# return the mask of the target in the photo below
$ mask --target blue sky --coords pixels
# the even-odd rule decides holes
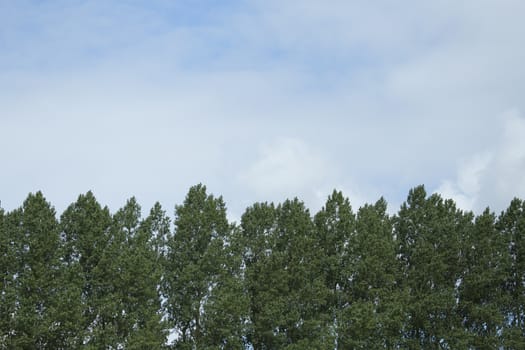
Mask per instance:
[[[246,206],[256,201],[278,201],[298,195],[314,211],[320,208],[333,187],[342,190],[356,207],[384,195],[394,212],[412,187],[419,184],[457,200],[462,208],[479,211],[488,205],[501,211],[513,196],[525,197],[525,128],[523,92],[525,88],[524,2],[511,0],[485,0],[425,2],[411,0],[400,3],[389,1],[257,1],[0,1],[0,146],[4,154],[0,177],[1,206],[10,210],[21,204],[28,192],[41,190],[60,212],[86,190],[93,190],[98,199],[115,211],[134,194],[146,210],[158,199],[170,213],[191,185],[202,182],[213,192],[224,196],[233,218],[238,218]]]

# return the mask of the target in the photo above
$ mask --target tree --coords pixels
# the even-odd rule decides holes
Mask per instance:
[[[241,220],[241,245],[243,249],[242,255],[245,268],[245,289],[249,298],[249,326],[247,334],[248,343],[255,349],[259,350],[277,348],[278,340],[273,331],[276,326],[275,322],[285,306],[281,299],[286,290],[285,280],[281,269],[273,263],[272,255],[275,249],[277,218],[277,212],[274,204],[257,203],[246,209]]]
[[[77,336],[73,347],[80,347],[84,345],[88,348],[104,348],[109,342],[109,327],[111,315],[105,313],[107,300],[111,301],[111,278],[105,266],[112,261],[104,257],[110,238],[111,216],[107,207],[102,208],[91,191],[84,195],[80,195],[75,203],[71,204],[61,216],[60,225],[63,238],[64,254],[64,262],[67,268],[70,279],[69,285],[71,293],[77,293],[77,300],[80,305],[70,308],[80,317],[74,324],[77,328]]]
[[[335,343],[336,348],[345,348],[342,344],[341,338],[345,336],[345,329],[341,326],[340,321],[341,312],[347,305],[350,286],[347,274],[349,266],[345,265],[349,262],[348,254],[350,238],[355,234],[355,215],[352,210],[349,200],[343,196],[342,192],[338,192],[334,190],[331,196],[329,196],[325,205],[315,216],[314,220],[319,249],[321,253],[322,267],[322,271],[325,281],[325,286],[329,292],[327,301],[328,315],[336,338]]]
[[[216,303],[217,289],[220,285],[224,263],[223,258],[224,248],[230,229],[226,216],[226,207],[221,197],[217,198],[206,193],[206,186],[198,185],[190,188],[183,204],[175,207],[175,232],[168,242],[168,248],[163,285],[163,289],[166,300],[165,305],[169,321],[179,334],[175,342],[175,349],[192,349],[210,346],[210,330],[205,327],[206,323],[207,307],[209,301]],[[228,348],[231,340],[229,336],[224,339],[216,340],[214,346]]]
[[[398,286],[397,282],[399,271],[393,237],[392,221],[386,212],[387,202],[382,198],[373,205],[367,204],[359,209],[356,220],[356,227],[355,234],[351,235],[348,247],[348,252],[343,259],[346,260],[344,274],[346,280],[344,284],[344,308],[340,309],[339,318],[341,336],[337,345],[344,349],[395,348],[400,346],[400,333],[404,320],[405,296]]]
[[[398,215],[395,219],[395,233],[398,246],[397,252],[402,266],[402,273],[398,284],[408,292],[407,309],[407,320],[404,332],[404,346],[411,349],[428,348],[466,348],[465,335],[457,309],[458,288],[464,268],[463,240],[472,223],[472,214],[459,211],[452,200],[444,200],[436,193],[427,198],[423,185],[410,190],[407,201],[403,203]]]
[[[14,288],[16,272],[15,256],[13,231],[8,226],[9,214],[4,212],[0,207],[0,296],[0,349],[7,349],[9,342],[9,335],[11,334],[12,320],[12,316],[14,313],[16,302],[16,294]]]
[[[498,230],[503,234],[507,248],[507,256],[510,261],[506,272],[504,309],[505,315],[505,326],[503,330],[504,349],[512,349],[525,348],[525,201],[516,198],[511,201],[509,206],[500,216],[497,223]]]
[[[322,272],[322,252],[317,244],[316,234],[309,212],[305,207],[303,203],[296,198],[292,200],[286,200],[277,209],[276,254],[273,254],[284,270],[287,282],[288,294],[283,297],[287,304],[283,312],[280,332],[286,338],[287,348],[294,349],[333,349],[334,340],[329,319],[329,311],[327,303],[329,291],[326,287]]]
[[[459,288],[460,293],[459,300],[459,310],[463,324],[469,333],[468,344],[470,348],[481,349],[498,349],[502,345],[500,337],[501,331],[504,324],[504,316],[502,308],[503,302],[502,298],[508,263],[508,256],[506,252],[506,246],[503,235],[496,230],[496,216],[487,209],[476,218],[474,225],[468,233],[465,244],[465,270]]]
[[[220,269],[216,279],[216,283],[207,299],[204,307],[203,328],[203,341],[198,348],[211,349],[246,349],[247,341],[246,336],[248,313],[248,298],[244,289],[242,258],[241,252],[242,248],[239,244],[239,231],[237,227],[232,226],[222,246],[216,245],[212,246],[218,251],[210,255],[218,256],[217,263]]]
[[[158,238],[152,236],[160,232],[164,234],[169,223],[159,204],[155,206],[147,219],[141,222],[141,208],[133,197],[112,217],[107,208],[102,208],[92,193],[88,192],[67,208],[60,220],[64,239],[65,259],[70,278],[70,291],[78,290],[79,318],[77,325],[78,337],[73,347],[99,348],[122,347],[133,349],[159,348],[165,343],[165,337],[160,312],[160,300],[158,287],[160,283],[161,269],[158,253]]]
[[[249,336],[254,348],[261,349],[281,348],[286,349],[307,349],[311,348],[326,349],[333,348],[334,341],[328,316],[329,311],[327,306],[328,292],[321,270],[321,253],[315,237],[315,232],[311,218],[303,203],[295,199],[286,201],[276,208],[272,205],[264,204],[257,204],[247,210],[242,219],[243,236],[250,242],[245,251],[247,289],[250,296],[250,309],[251,332]]]
[[[112,245],[118,250],[113,250],[113,255],[116,261],[116,268],[114,281],[117,300],[119,300],[120,311],[117,316],[120,320],[119,330],[121,342],[126,349],[144,349],[161,348],[166,340],[164,325],[162,321],[159,285],[161,284],[162,268],[159,254],[160,250],[159,242],[162,242],[163,237],[169,234],[169,220],[158,203],[153,207],[147,219],[140,221],[141,210],[135,198],[130,198],[124,207],[115,213],[113,220],[114,239]]]
[[[8,277],[15,293],[6,295],[10,299],[7,305],[11,312],[9,337],[6,342],[8,348],[29,349],[60,349],[66,347],[65,340],[61,337],[65,321],[61,316],[63,289],[62,268],[60,262],[60,240],[57,221],[55,217],[55,210],[45,199],[41,192],[28,195],[22,207],[8,214],[6,227],[9,231],[9,243],[12,249],[10,256],[13,260],[11,267],[11,272]]]

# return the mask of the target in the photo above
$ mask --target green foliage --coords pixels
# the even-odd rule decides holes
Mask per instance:
[[[155,232],[166,220],[160,206],[155,206],[149,218],[141,222],[141,209],[135,198],[131,198],[113,217],[111,241],[107,250],[113,261],[111,270],[113,286],[113,300],[116,301],[113,320],[117,333],[118,344],[131,349],[145,349],[161,347],[165,341],[164,326],[161,321],[159,288],[162,272],[157,251]]]
[[[111,216],[107,208],[102,208],[91,191],[84,195],[80,195],[75,203],[71,204],[62,215],[60,224],[63,238],[64,256],[64,262],[69,272],[69,289],[75,301],[70,308],[78,318],[72,322],[76,334],[72,339],[76,348],[84,344],[88,348],[98,348],[109,343],[110,322],[111,315],[105,312],[108,307],[105,301],[111,301],[111,277],[108,273],[107,264],[112,260],[108,260],[106,251],[110,236]]]
[[[457,312],[458,285],[461,280],[464,268],[463,242],[465,236],[471,228],[472,215],[461,212],[450,199],[445,201],[438,195],[434,194],[427,198],[424,187],[420,186],[410,191],[407,202],[403,204],[395,221],[395,232],[397,239],[399,256],[402,263],[402,274],[399,283],[408,294],[407,307],[407,320],[404,333],[407,348],[433,347],[459,348],[464,341],[462,321]]]
[[[7,265],[5,307],[9,311],[8,317],[9,331],[4,337],[6,348],[33,349],[60,349],[66,346],[62,334],[67,332],[67,316],[62,311],[61,303],[64,292],[59,252],[60,242],[58,227],[54,209],[45,199],[40,191],[28,196],[22,207],[8,214],[4,222],[4,230],[7,230],[7,251],[10,261]]]
[[[15,278],[17,271],[16,267],[15,242],[16,237],[13,237],[14,230],[10,226],[12,215],[7,214],[0,207],[0,296],[0,349],[5,349],[10,342],[9,335],[12,329],[14,312],[16,303]]]
[[[284,294],[285,290],[282,273],[274,263],[272,255],[275,244],[275,236],[277,212],[273,204],[256,204],[246,210],[242,217],[241,224],[241,237],[239,238],[242,249],[242,255],[245,267],[245,289],[249,299],[249,326],[246,340],[257,349],[268,349],[276,346],[277,339],[274,335],[274,322],[284,306],[277,296]]]
[[[504,349],[514,349],[525,348],[525,201],[518,199],[513,199],[507,210],[502,213],[498,220],[497,225],[499,231],[503,234],[505,243],[507,247],[507,253],[509,262],[505,272],[505,280],[503,309],[505,317],[505,322],[503,327]]]
[[[459,311],[464,325],[469,333],[468,342],[470,347],[478,349],[498,349],[501,345],[500,330],[504,323],[503,308],[503,294],[505,282],[505,271],[509,265],[509,257],[506,253],[506,246],[504,236],[496,230],[496,216],[487,209],[475,219],[475,223],[466,238],[464,248],[466,264],[459,289],[460,293],[459,300]]]
[[[327,290],[327,309],[326,316],[334,337],[334,344],[339,348],[344,348],[344,339],[348,330],[343,324],[341,318],[341,314],[348,304],[350,284],[348,251],[351,237],[356,233],[356,219],[351,207],[349,200],[343,196],[342,192],[333,191],[332,195],[328,197],[327,201],[324,207],[316,214],[314,219],[321,270],[324,280],[325,287]]]
[[[226,217],[226,207],[221,197],[217,198],[206,193],[206,186],[198,185],[190,189],[183,204],[175,208],[175,232],[168,242],[168,247],[163,284],[163,289],[166,299],[166,309],[171,325],[180,333],[174,347],[184,349],[218,347],[239,348],[242,341],[242,335],[239,329],[242,325],[242,315],[238,314],[240,310],[233,304],[242,290],[236,279],[238,275],[238,261],[231,259],[230,242],[231,229]]]
[[[322,271],[322,252],[319,247],[311,218],[303,203],[296,199],[275,207],[271,204],[257,204],[247,210],[242,218],[242,232],[245,244],[244,256],[246,268],[246,287],[250,300],[250,331],[247,338],[256,349],[288,348],[292,349],[307,348],[332,348],[334,341],[330,330],[328,300],[328,291]]]
[[[345,299],[338,318],[340,329],[341,338],[338,344],[342,349],[393,348],[400,344],[400,331],[403,325],[404,317],[405,301],[403,291],[398,289],[397,280],[399,273],[399,266],[396,260],[395,245],[392,234],[392,221],[386,212],[387,204],[381,199],[373,205],[366,205],[359,209],[356,220],[356,229],[354,234],[350,236],[347,252],[344,257],[346,267],[344,273],[346,280],[344,287]]]
[[[437,194],[427,195],[423,185],[412,189],[396,216],[389,216],[385,199],[362,206],[354,215],[349,200],[335,190],[313,219],[300,200],[286,200],[280,204],[257,203],[247,208],[238,227],[227,222],[225,201],[207,193],[205,185],[197,185],[190,189],[183,203],[175,207],[174,232],[170,230],[171,221],[158,202],[144,219],[138,202],[133,198],[113,214],[99,204],[91,192],[79,196],[57,220],[55,210],[39,191],[28,196],[21,207],[9,212],[0,209],[0,349],[255,349],[525,349],[525,202],[516,198],[498,218],[488,209],[479,215],[459,210],[453,201],[443,199]],[[166,344],[169,331],[175,338],[171,345]]]

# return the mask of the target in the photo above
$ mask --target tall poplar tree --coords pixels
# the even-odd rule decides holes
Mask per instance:
[[[466,338],[457,309],[458,288],[464,268],[463,242],[472,221],[472,215],[458,210],[452,200],[443,200],[439,195],[434,194],[427,198],[424,187],[420,186],[410,190],[407,201],[402,205],[395,223],[395,233],[397,237],[398,252],[402,265],[402,273],[399,283],[408,292],[407,319],[404,335],[405,347],[412,349],[427,348],[466,348]]]
[[[466,263],[464,273],[460,284],[459,309],[462,321],[468,332],[468,348],[483,349],[499,349],[502,344],[501,339],[501,330],[504,325],[503,294],[507,269],[509,261],[504,236],[496,228],[496,216],[487,209],[475,219],[475,223],[465,240],[464,250]]]
[[[218,251],[212,255],[218,256],[216,263],[219,269],[214,286],[204,306],[203,331],[203,341],[198,349],[234,349],[243,350],[247,348],[247,344],[248,298],[244,288],[244,273],[242,263],[242,249],[239,243],[239,229],[233,225],[224,239],[222,246],[217,244],[212,247]]]
[[[327,305],[329,321],[332,325],[331,327],[335,337],[335,342],[334,346],[339,349],[344,347],[342,340],[345,335],[346,329],[341,323],[341,313],[343,309],[348,306],[348,297],[350,288],[348,272],[349,268],[348,264],[349,246],[350,239],[355,233],[355,215],[348,199],[344,197],[342,192],[335,191],[329,196],[325,205],[315,216],[314,220],[319,249],[321,253],[321,267],[328,293]]]
[[[128,343],[128,347],[134,349],[140,349],[163,348],[167,338],[167,325],[163,318],[161,287],[164,271],[164,267],[167,250],[166,243],[171,236],[170,225],[171,221],[158,202],[151,209],[149,214],[140,224],[139,232],[134,241],[132,254],[137,254],[134,261],[135,267],[138,271],[136,275],[143,278],[141,282],[144,286],[140,297],[136,298],[139,309],[135,312],[137,316],[134,326],[135,331],[131,339]]]
[[[102,208],[91,191],[85,194],[79,196],[76,202],[71,204],[64,212],[61,217],[60,224],[65,252],[64,259],[70,277],[69,282],[69,290],[73,293],[78,289],[78,305],[70,305],[71,309],[78,313],[78,319],[74,324],[77,328],[77,334],[76,341],[73,347],[79,347],[84,346],[89,349],[105,348],[109,341],[109,327],[111,315],[106,312],[107,307],[106,303],[111,292],[111,277],[104,266],[112,261],[104,258],[109,240],[111,221],[111,216],[107,207]]]
[[[510,261],[507,269],[505,285],[505,295],[504,310],[506,317],[503,331],[504,345],[504,349],[516,349],[525,348],[525,201],[516,198],[511,201],[509,206],[500,216],[497,223],[498,230],[504,235],[505,242],[507,246],[507,254]]]
[[[168,248],[163,285],[163,291],[166,298],[166,309],[170,324],[174,327],[177,333],[177,338],[174,345],[176,349],[195,349],[209,346],[209,335],[205,326],[206,308],[208,300],[213,299],[213,294],[219,283],[223,266],[222,254],[226,238],[229,234],[230,228],[226,216],[226,207],[221,197],[216,198],[206,193],[206,187],[202,185],[196,185],[190,189],[182,205],[175,206],[175,231],[168,243]],[[227,342],[225,338],[220,342]]]
[[[249,336],[253,346],[258,349],[306,349],[310,348],[325,349],[333,348],[334,342],[327,303],[329,293],[322,272],[322,256],[309,212],[298,199],[286,201],[276,208],[272,205],[258,204],[247,210],[242,219],[243,234],[250,242],[245,252],[247,289],[250,296],[250,309],[251,332]]]
[[[243,248],[242,256],[245,268],[245,287],[249,300],[249,325],[247,335],[247,339],[250,345],[259,350],[277,348],[278,340],[274,331],[278,317],[285,306],[281,299],[281,294],[285,293],[286,288],[282,270],[273,263],[272,255],[275,250],[275,246],[277,222],[277,212],[274,204],[257,203],[247,208],[241,219],[241,244]]]
[[[346,281],[344,290],[345,303],[339,315],[340,330],[341,336],[337,345],[342,349],[366,349],[370,348],[379,349],[384,348],[389,349],[399,347],[401,338],[401,330],[404,320],[405,296],[399,288],[397,282],[399,271],[392,229],[392,221],[386,212],[387,202],[382,198],[373,205],[367,204],[360,208],[357,215],[355,234],[351,235],[348,247],[348,252],[343,259],[346,260],[344,274]]]
[[[60,237],[54,208],[47,202],[41,192],[28,195],[21,208],[14,211],[9,215],[7,228],[12,236],[10,241],[13,246],[13,272],[12,281],[15,294],[14,298],[15,306],[12,314],[10,332],[7,340],[8,348],[27,349],[59,349],[64,347],[61,330],[65,321],[60,317],[61,299],[63,290],[61,276],[62,270],[60,262]]]
[[[287,305],[283,312],[280,332],[284,337],[288,349],[306,349],[310,348],[323,349],[333,349],[334,339],[329,316],[328,297],[329,293],[322,271],[323,263],[322,259],[323,255],[317,243],[316,234],[310,213],[303,203],[296,198],[292,200],[287,200],[278,207],[277,226],[277,260],[284,270],[287,283],[288,294],[283,296]]]
[[[16,271],[14,243],[12,235],[13,231],[8,227],[9,214],[0,208],[0,349],[6,349],[9,343],[9,335],[11,334],[12,322],[12,316],[14,313],[15,307],[16,295],[14,287]]]
[[[115,317],[117,321],[117,332],[118,343],[127,349],[142,349],[161,348],[165,342],[166,338],[161,320],[159,287],[161,280],[162,268],[158,254],[157,238],[156,233],[164,233],[166,229],[165,224],[169,225],[160,206],[156,204],[146,220],[141,221],[141,209],[135,198],[133,197],[126,202],[125,206],[116,212],[113,218],[112,237],[109,250],[114,261],[113,277],[114,289],[113,296],[118,303]]]

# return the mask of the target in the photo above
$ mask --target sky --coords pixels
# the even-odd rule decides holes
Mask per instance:
[[[298,196],[315,213],[334,189],[342,190],[355,208],[384,196],[394,213],[412,188],[423,183],[429,193],[436,192],[455,200],[460,208],[479,212],[488,206],[497,212],[505,209],[513,197],[525,198],[525,21],[525,2],[521,0],[366,1],[256,0],[121,0],[0,0],[0,198],[3,209],[11,210],[21,205],[28,193],[41,190],[59,214],[82,193],[92,190],[99,201],[115,212],[132,195],[142,204],[144,214],[158,200],[171,215],[176,204],[181,204],[190,186],[203,182],[211,193],[224,196],[231,220],[238,220],[247,206],[260,201],[280,201]]]

